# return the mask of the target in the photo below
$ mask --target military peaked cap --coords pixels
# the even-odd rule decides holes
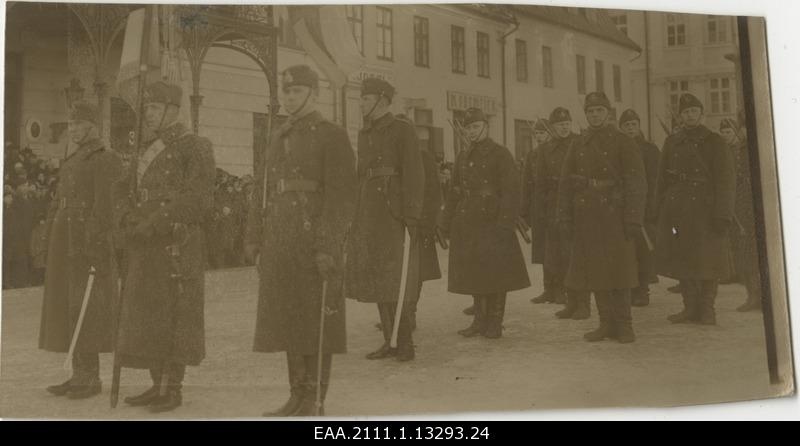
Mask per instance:
[[[566,108],[560,107],[556,107],[551,113],[549,118],[549,122],[553,124],[560,123],[558,122],[572,121],[570,113]]]
[[[181,87],[176,84],[172,84],[162,81],[158,81],[148,85],[145,90],[144,95],[144,103],[162,103],[179,107],[181,106],[182,96],[183,92]]]

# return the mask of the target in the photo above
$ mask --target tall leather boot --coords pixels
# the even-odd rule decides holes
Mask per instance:
[[[480,295],[473,295],[475,311],[473,316],[473,320],[471,325],[465,329],[459,330],[457,333],[465,337],[473,337],[482,333],[485,328],[487,313],[487,297]]]
[[[72,399],[85,399],[96,395],[100,393],[102,389],[102,383],[99,377],[99,354],[92,352],[75,352],[72,360],[73,370],[73,377],[70,381],[69,387],[66,393],[67,398]]]
[[[747,298],[744,304],[736,308],[737,312],[760,311],[762,307],[762,303],[759,279],[759,271],[751,272],[743,275],[747,293]]]
[[[716,325],[715,304],[715,300],[717,295],[718,285],[717,280],[704,280],[699,282],[699,323],[703,325]]]
[[[599,328],[584,334],[584,339],[589,342],[596,342],[604,340],[604,339],[614,337],[613,322],[613,318],[610,293],[607,291],[602,291],[598,292],[595,292],[595,298],[599,320]]]
[[[400,323],[398,330],[396,360],[403,362],[413,360],[415,355],[413,340],[413,328],[411,315],[408,311],[404,310],[401,314]]]
[[[679,284],[680,288],[680,292],[682,296],[684,309],[681,312],[673,314],[667,317],[668,320],[673,323],[688,323],[697,321],[699,316],[698,307],[698,302],[699,298],[698,293],[698,285],[696,280],[681,280]]]
[[[574,298],[575,304],[575,310],[571,316],[571,319],[576,320],[583,320],[588,319],[591,315],[591,293],[586,291],[579,292],[569,291],[567,292],[576,294]]]
[[[366,358],[370,360],[382,359],[396,355],[396,349],[390,347],[391,334],[394,320],[395,309],[397,304],[396,302],[383,302],[378,304],[384,341],[383,345],[378,349],[366,355]]]
[[[173,363],[169,365],[168,382],[166,394],[162,396],[160,395],[150,402],[149,407],[150,411],[156,413],[171,411],[182,405],[182,384],[185,374],[185,365]]]
[[[642,284],[638,287],[631,290],[631,306],[642,307],[649,305],[650,301],[649,294],[649,285],[645,282],[641,282]]]
[[[332,362],[332,354],[323,354],[322,359],[322,368],[319,383],[319,395],[317,395],[318,385],[317,380],[319,363],[318,365],[318,355],[307,355],[303,356],[306,370],[303,388],[303,396],[299,407],[291,416],[324,416],[324,403],[327,393],[329,385]],[[319,396],[319,403],[317,400]]]
[[[577,308],[576,293],[570,290],[566,291],[566,306],[561,310],[555,313],[555,316],[560,319],[571,319]]]
[[[616,339],[621,343],[631,343],[635,341],[635,335],[632,326],[631,301],[630,290],[615,290],[611,292],[611,298],[613,314],[614,330]]]
[[[553,301],[552,293],[550,289],[545,288],[543,292],[539,295],[529,300],[533,303],[536,304],[548,303]]]
[[[306,372],[305,367],[305,362],[303,356],[298,354],[294,354],[287,352],[287,362],[288,376],[290,388],[290,397],[281,407],[276,410],[263,412],[262,416],[267,417],[283,417],[290,416],[299,409],[304,394],[305,376]]]
[[[486,297],[486,309],[487,317],[484,331],[482,333],[485,338],[496,339],[502,337],[503,324],[506,300],[506,293],[498,293],[490,297]]]

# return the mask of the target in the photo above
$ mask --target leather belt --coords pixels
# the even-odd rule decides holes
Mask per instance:
[[[62,210],[65,209],[87,209],[88,205],[84,202],[77,203],[71,202],[67,197],[63,197],[58,199],[58,209]]]
[[[163,190],[157,190],[153,191],[146,188],[138,188],[137,191],[136,198],[139,203],[151,201],[171,200],[175,197],[176,193],[175,191]]]
[[[606,189],[612,187],[616,185],[616,181],[612,180],[604,180],[577,175],[569,175],[572,179],[576,180],[586,187],[590,187],[596,189]]]
[[[674,170],[667,170],[666,172],[673,178],[681,182],[705,182],[709,180],[703,177],[692,177],[685,173],[680,173]]]
[[[279,179],[271,189],[278,194],[282,194],[288,192],[316,192],[319,188],[319,184],[317,181],[305,179]]]
[[[390,166],[386,166],[382,167],[366,168],[366,178],[367,180],[378,177],[395,176],[399,174],[395,168]]]

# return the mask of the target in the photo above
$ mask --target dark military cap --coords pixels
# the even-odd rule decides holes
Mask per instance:
[[[292,86],[305,86],[316,90],[319,86],[319,75],[307,65],[295,65],[289,67],[283,71],[281,80],[283,89],[286,89]]]
[[[611,108],[610,102],[608,98],[604,92],[600,91],[596,91],[588,94],[585,99],[584,110],[594,106],[602,106],[610,110]]]
[[[182,94],[183,94],[182,89],[179,85],[169,83],[162,81],[158,81],[148,85],[144,92],[144,103],[163,103],[169,105],[181,106]]]
[[[385,97],[391,102],[395,92],[395,90],[393,86],[384,80],[376,78],[368,78],[363,81],[361,91],[361,96],[372,94]]]
[[[483,111],[477,108],[470,108],[465,111],[465,115],[463,121],[463,125],[465,126],[469,125],[474,122],[480,121],[489,122]]]
[[[570,113],[566,108],[560,107],[556,107],[551,113],[549,118],[549,122],[553,124],[560,123],[558,122],[572,121]]]
[[[538,119],[535,124],[534,127],[534,131],[546,132],[547,130],[546,124],[544,119]]]
[[[619,125],[621,126],[625,123],[631,121],[640,121],[640,118],[636,112],[632,109],[626,109],[620,116],[619,121]]]
[[[70,109],[69,116],[69,121],[87,121],[98,125],[100,115],[98,106],[84,100],[80,100],[73,103]]]
[[[727,128],[735,130],[738,126],[736,124],[732,119],[728,118],[723,118],[720,123],[719,129],[721,130]]]
[[[703,105],[697,97],[689,93],[685,93],[680,96],[679,103],[679,113],[688,108],[695,107],[699,107],[701,110],[704,109]]]

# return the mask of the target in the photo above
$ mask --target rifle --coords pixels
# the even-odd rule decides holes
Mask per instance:
[[[455,123],[452,119],[447,119],[447,121],[456,132],[460,139],[462,143],[468,147],[471,144],[467,138],[464,129],[456,119]]]
[[[673,133],[665,123],[659,115],[656,115],[657,118],[662,128],[667,136],[671,135]]]
[[[554,140],[558,139],[557,132],[551,126],[549,122],[549,121],[540,118],[537,116],[539,115],[535,116],[536,122],[542,122],[547,132],[552,140]]]
[[[449,246],[446,238],[442,233],[440,226],[436,226],[434,235],[436,240],[439,244],[443,250],[445,250],[449,249]]]
[[[166,247],[172,270],[170,273],[170,278],[175,284],[176,295],[173,298],[171,306],[171,315],[170,340],[168,352],[162,362],[160,383],[159,384],[159,396],[166,395],[167,386],[169,378],[169,361],[173,353],[174,347],[175,332],[177,328],[177,315],[178,301],[184,298],[183,277],[180,264],[181,248],[185,244],[188,239],[188,234],[186,226],[180,223],[176,223],[173,229],[173,233],[174,243]]]

